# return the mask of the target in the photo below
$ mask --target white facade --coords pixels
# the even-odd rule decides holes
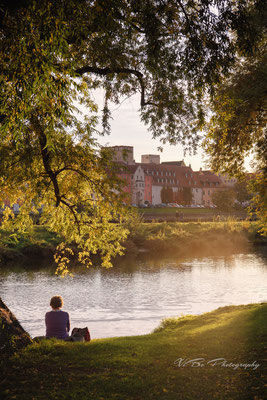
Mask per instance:
[[[144,203],[145,185],[145,175],[143,170],[139,165],[131,178],[132,186],[132,204],[142,204]]]
[[[202,205],[203,203],[203,199],[202,188],[192,188],[192,195],[193,195],[192,199],[192,203],[196,205]]]
[[[152,203],[153,205],[158,204],[160,204],[162,202],[161,199],[161,194],[162,186],[157,185],[157,186],[152,184]]]

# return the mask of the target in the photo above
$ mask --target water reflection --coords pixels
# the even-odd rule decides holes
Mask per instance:
[[[266,301],[267,297],[266,278],[267,278],[266,257],[265,253],[215,257],[151,260],[145,259],[133,262],[127,260],[111,269],[93,268],[86,271],[77,270],[74,277],[60,278],[54,275],[52,270],[45,270],[33,272],[14,272],[2,271],[0,275],[0,295],[17,317],[25,328],[32,336],[44,334],[44,314],[49,308],[49,302],[51,297],[56,294],[61,294],[65,302],[65,308],[70,314],[72,327],[77,326],[89,326],[93,338],[143,334],[151,332],[159,323],[162,318],[187,314],[197,314],[210,311],[220,306]]]

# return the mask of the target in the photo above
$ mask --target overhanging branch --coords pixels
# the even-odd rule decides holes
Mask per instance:
[[[47,138],[39,122],[37,117],[33,116],[30,119],[31,124],[33,129],[36,133],[38,137],[39,141],[41,154],[44,168],[52,183],[54,188],[54,191],[56,199],[56,207],[58,207],[61,201],[61,196],[56,174],[52,169],[50,163],[50,154],[47,145]]]
[[[147,101],[145,101],[145,86],[143,74],[141,72],[134,69],[128,68],[108,68],[110,67],[102,68],[87,66],[86,66],[79,68],[75,70],[78,75],[82,75],[86,73],[93,73],[99,75],[106,76],[110,74],[118,74],[120,73],[130,75],[135,75],[137,78],[139,82],[141,89],[141,100],[140,104],[142,108],[143,107],[149,105],[154,105],[156,106],[157,104]]]

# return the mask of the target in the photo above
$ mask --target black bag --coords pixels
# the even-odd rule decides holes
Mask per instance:
[[[91,340],[90,333],[88,327],[84,327],[86,328],[73,328],[72,332],[71,333],[71,337],[73,340],[74,341],[84,341],[88,342]]]

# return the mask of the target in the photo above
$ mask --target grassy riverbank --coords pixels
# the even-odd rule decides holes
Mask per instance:
[[[245,221],[237,221],[233,219],[229,219],[225,221],[199,222],[157,222],[145,223],[137,220],[129,226],[130,234],[126,242],[124,243],[126,255],[138,255],[140,251],[153,254],[160,253],[171,253],[175,255],[214,255],[222,253],[241,252],[252,244],[259,243],[264,243],[264,241],[257,233],[257,222]],[[35,226],[34,231],[29,234],[11,235],[7,232],[0,230],[0,265],[19,264],[35,265],[36,263],[40,266],[40,260],[45,263],[49,263],[53,262],[53,256],[56,246],[61,240],[56,235],[50,232],[43,226]]]
[[[255,304],[253,305],[224,307],[200,316],[189,316],[178,319],[165,320],[155,332],[150,335],[93,340],[89,343],[66,343],[54,340],[45,341],[31,345],[22,352],[17,354],[6,366],[4,379],[1,383],[3,399],[37,400],[63,399],[96,400],[142,400],[146,399],[161,400],[205,400],[209,399],[218,400],[264,400],[263,390],[267,383],[263,376],[266,371],[266,358],[267,304]],[[226,359],[225,363],[217,360],[218,366],[208,362],[220,358]],[[184,365],[184,360],[191,360],[201,358],[197,363],[188,362]]]
[[[199,222],[163,222],[139,223],[130,228],[131,233],[125,245],[127,254],[131,253],[136,254],[138,250],[154,256],[163,255],[184,256],[188,255],[197,257],[233,254],[251,251],[254,245],[267,245],[266,239],[258,234],[257,222],[245,221],[237,221],[233,219],[229,219],[225,221]]]
[[[173,207],[168,207],[152,208],[146,207],[144,208],[137,208],[138,212],[141,214],[155,214],[153,215],[167,214],[174,215],[174,217],[177,212],[179,213],[183,213],[185,215],[203,215],[220,216],[225,217],[230,216],[242,216],[246,218],[248,216],[246,211],[244,210],[234,210],[234,209],[230,212],[223,212],[219,210],[216,208],[199,208],[183,207],[179,208]]]

